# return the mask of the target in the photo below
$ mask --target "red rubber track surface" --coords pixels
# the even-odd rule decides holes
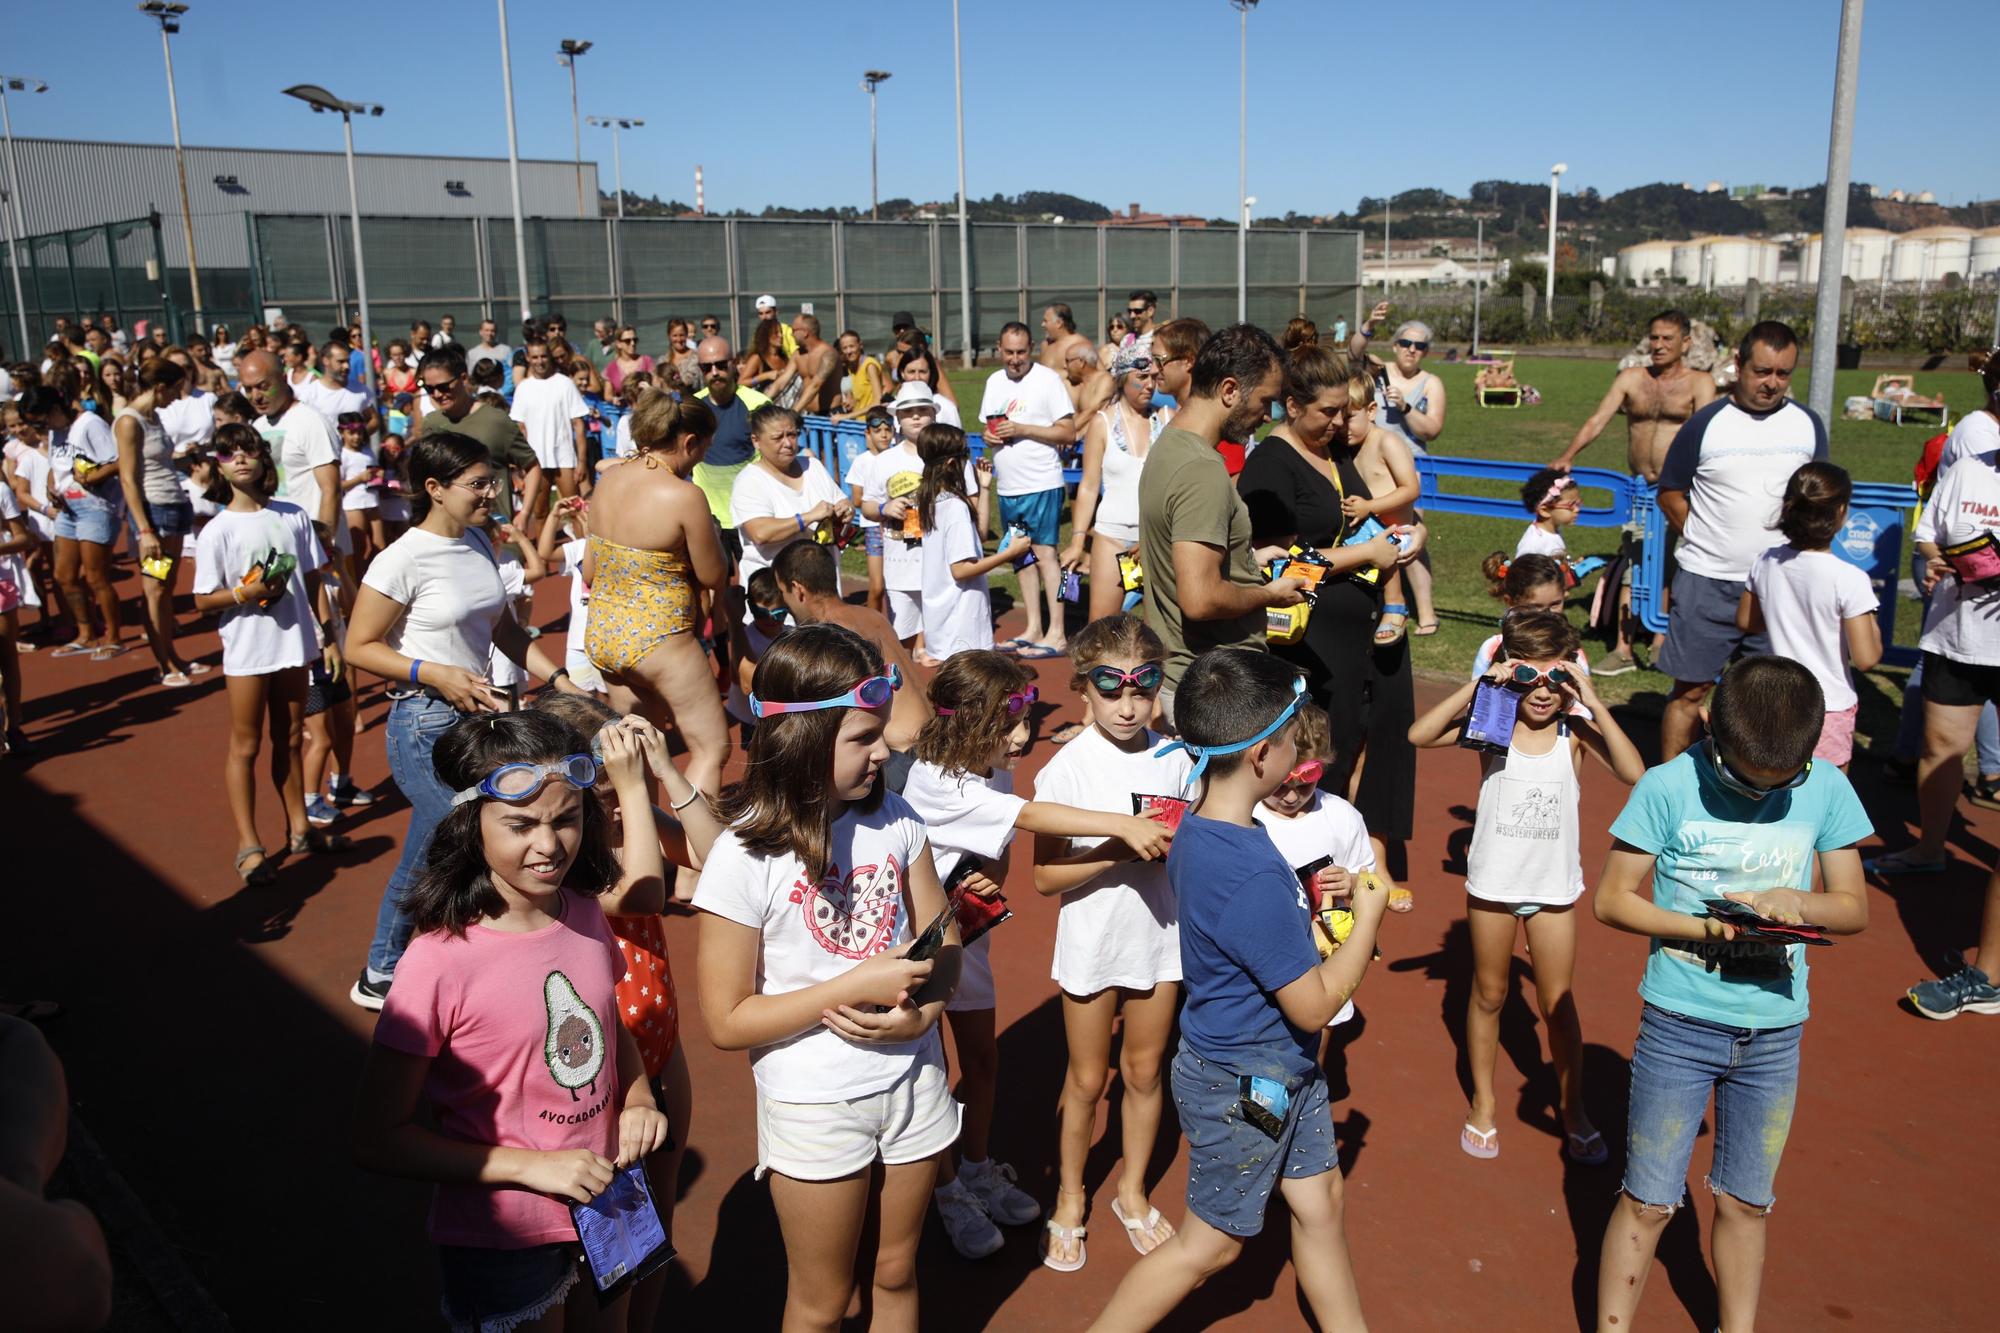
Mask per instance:
[[[202,1280],[243,1329],[436,1326],[424,1186],[362,1174],[349,1161],[350,1104],[374,1018],[347,1002],[407,820],[386,771],[379,688],[366,692],[354,769],[385,800],[342,826],[358,843],[352,854],[288,863],[273,887],[239,889],[219,771],[226,715],[220,670],[179,692],[157,688],[143,646],[109,664],[26,655],[27,728],[43,754],[31,767],[0,760],[0,797],[8,843],[0,995],[59,997],[69,1010],[51,1029],[81,1114]],[[1423,755],[1408,878],[1418,910],[1389,920],[1351,1023],[1329,1057],[1347,1180],[1347,1232],[1373,1328],[1544,1330],[1590,1327],[1599,1239],[1617,1185],[1643,944],[1580,913],[1576,994],[1587,1044],[1587,1101],[1614,1154],[1601,1169],[1566,1166],[1524,955],[1502,1023],[1500,1157],[1476,1162],[1456,1146],[1466,1102],[1459,1054],[1470,967],[1458,860],[1466,844],[1478,775],[1473,756],[1453,749]],[[1766,1328],[1991,1328],[1995,1279],[1991,1200],[2000,1197],[1993,1020],[1927,1023],[1897,1004],[1940,955],[1971,945],[2000,816],[1967,808],[1953,872],[1871,892],[1872,929],[1817,956],[1797,1115],[1779,1180],[1762,1301]],[[775,1328],[782,1305],[785,1265],[767,1189],[754,1181],[753,1086],[746,1058],[710,1046],[694,998],[695,919],[667,919],[697,1104],[676,1226],[678,1288],[665,1307],[674,1328]],[[1040,1267],[1035,1227],[1012,1230],[1002,1252],[978,1264],[960,1261],[933,1220],[921,1254],[924,1324],[930,1329],[1082,1330],[1136,1258],[1112,1216],[1116,1133],[1093,1150],[1088,1266],[1071,1276]],[[1056,1105],[1065,1063],[1059,1003],[1048,975],[1055,908],[1032,892],[1023,855],[1008,890],[1018,915],[995,939],[1002,1073],[993,1149],[1044,1204],[1054,1197]],[[1166,1325],[1262,1330],[1306,1326],[1288,1263],[1288,1228],[1275,1201],[1267,1231]],[[1635,1329],[1713,1328],[1706,1126],[1689,1175],[1696,1205],[1671,1223]],[[1045,709],[1016,779],[1024,791],[1055,748],[1043,738],[1080,712],[1061,660],[1038,663]],[[1593,767],[1583,798],[1586,877],[1594,884],[1625,789]],[[1863,760],[1856,780],[1892,845],[1910,837],[1911,794],[1875,786],[1876,766]],[[1182,1216],[1183,1163],[1170,1112],[1154,1160],[1154,1201],[1170,1219]],[[190,621],[186,651],[219,664],[213,631]],[[274,795],[258,794],[267,846],[283,842]],[[561,587],[537,599],[543,624],[564,614]],[[126,569],[127,637],[136,633],[136,590]]]

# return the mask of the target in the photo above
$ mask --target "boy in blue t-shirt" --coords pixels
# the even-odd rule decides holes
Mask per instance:
[[[1713,1245],[1723,1329],[1751,1328],[1755,1320],[1774,1178],[1788,1133],[1796,1097],[1801,1032],[1808,1013],[1806,946],[1737,938],[1737,928],[1702,914],[1703,904],[1725,897],[1786,925],[1812,924],[1831,934],[1856,934],[1868,924],[1864,876],[1856,844],[1874,830],[1843,772],[1810,760],[1824,720],[1821,690],[1807,666],[1776,656],[1750,656],[1732,664],[1713,693],[1706,741],[1644,775],[1611,830],[1615,841],[1595,895],[1595,915],[1609,925],[1651,938],[1640,991],[1644,1003],[1632,1064],[1627,1163],[1619,1197],[1604,1239],[1599,1273],[1599,1327],[1630,1327],[1663,1229],[1684,1199],[1692,1147],[1712,1090],[1715,1098],[1713,1164],[1707,1178],[1716,1206]],[[1824,891],[1811,891],[1816,860]]]
[[[1274,1185],[1283,1195],[1292,1216],[1292,1253],[1299,1286],[1323,1330],[1365,1328],[1344,1235],[1342,1183],[1325,1079],[1317,1061],[1319,1034],[1357,987],[1370,961],[1387,893],[1371,881],[1353,893],[1354,930],[1343,947],[1322,963],[1312,938],[1312,910],[1301,882],[1251,812],[1292,773],[1297,760],[1295,715],[1306,694],[1294,669],[1264,652],[1221,648],[1192,662],[1177,693],[1175,715],[1184,746],[1195,758],[1196,803],[1178,827],[1166,868],[1178,901],[1184,994],[1181,1043],[1172,1067],[1172,1092],[1190,1151],[1186,1216],[1178,1232],[1150,1252],[1127,1274],[1094,1329],[1151,1329],[1203,1281],[1235,1262],[1245,1237],[1257,1235]]]

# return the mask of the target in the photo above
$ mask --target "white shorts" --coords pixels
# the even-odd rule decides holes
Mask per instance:
[[[996,986],[990,958],[991,936],[988,932],[963,949],[960,979],[953,995],[946,1005],[947,1011],[989,1010],[996,1007]]]
[[[857,1098],[823,1103],[793,1103],[757,1096],[758,1162],[753,1176],[758,1179],[773,1171],[801,1181],[827,1181],[855,1174],[878,1161],[890,1166],[926,1160],[958,1140],[961,1106],[951,1097],[944,1069],[935,1059],[924,1059],[889,1089]]]
[[[569,641],[576,647],[566,646],[563,664],[573,684],[595,693],[603,693],[607,688],[597,667],[589,659],[582,646],[581,637],[572,634]]]
[[[909,639],[920,633],[923,626],[923,617],[921,593],[887,589],[887,602],[894,633],[900,639]]]
[[[574,436],[566,431],[554,443],[530,442],[540,466],[544,469],[575,469],[578,465]]]

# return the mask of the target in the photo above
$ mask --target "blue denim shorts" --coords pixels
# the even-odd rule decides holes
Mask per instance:
[[[580,1250],[576,1243],[553,1243],[512,1250],[494,1248],[442,1245],[438,1247],[442,1286],[441,1313],[453,1329],[481,1333],[489,1329],[508,1329],[541,1316],[562,1302],[581,1275]]]
[[[184,500],[176,502],[157,502],[145,500],[146,517],[155,534],[160,537],[185,536],[191,534],[194,528],[194,513],[192,503]],[[138,526],[129,508],[126,512],[127,527],[136,541]]]
[[[884,554],[884,529],[878,525],[865,527],[862,530],[865,554],[870,557],[881,558]]]
[[[1773,1029],[1737,1028],[1679,1014],[1646,1003],[1632,1059],[1627,1158],[1622,1190],[1642,1205],[1673,1206],[1683,1201],[1693,1144],[1712,1093],[1714,1098],[1713,1162],[1707,1179],[1711,1188],[1760,1209],[1774,1202],[1773,1183],[1789,1132],[1797,1089],[1802,1024]]]
[[[106,500],[92,493],[76,497],[64,497],[63,506],[55,518],[54,537],[109,546],[115,539],[122,502],[118,500]]]
[[[1026,532],[1033,546],[1055,546],[1058,541],[1063,508],[1067,493],[1063,486],[1031,494],[1000,497],[1000,515],[1004,527],[1020,527]]]
[[[1280,1138],[1275,1141],[1240,1115],[1240,1075],[1194,1053],[1182,1040],[1172,1066],[1171,1084],[1174,1101],[1189,1148],[1187,1203],[1189,1211],[1225,1234],[1246,1238],[1260,1233],[1269,1199],[1280,1178],[1310,1178],[1338,1169],[1336,1140],[1325,1078],[1318,1070],[1291,1090],[1291,1104]]]

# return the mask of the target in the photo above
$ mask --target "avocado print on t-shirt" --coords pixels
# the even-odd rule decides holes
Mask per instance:
[[[605,1059],[605,1040],[599,1018],[561,971],[550,971],[545,979],[544,994],[547,1017],[544,1056],[555,1083],[569,1091],[573,1101],[578,1100],[578,1089],[588,1088],[593,1092]]]

